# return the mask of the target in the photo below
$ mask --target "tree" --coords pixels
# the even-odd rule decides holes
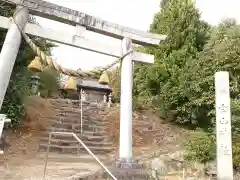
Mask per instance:
[[[42,97],[51,97],[57,94],[58,89],[59,85],[59,83],[60,73],[53,69],[49,67],[47,67],[39,74],[40,76],[40,93]]]
[[[112,100],[116,102],[120,102],[120,88],[121,84],[120,81],[121,83],[120,76],[121,76],[120,67],[117,67],[108,71],[110,81],[110,85],[112,88]]]
[[[26,67],[35,56],[35,54],[27,44],[23,41],[21,44],[11,77],[5,97],[1,111],[1,113],[7,114],[7,115],[12,121],[12,126],[16,125],[20,122],[22,114],[24,113],[23,102],[24,98],[30,94],[30,90],[29,87],[31,79],[32,73],[28,71]],[[42,50],[50,56],[50,51],[53,46],[54,45],[38,37],[31,37],[32,39],[40,48]],[[13,15],[14,9],[3,1],[0,1],[0,15],[2,16],[9,17]],[[0,30],[0,48],[1,50],[6,34],[6,30]],[[36,19],[29,15],[29,23],[36,23]]]
[[[161,8],[163,8],[168,4],[169,0],[161,0],[160,5]]]
[[[147,48],[146,51],[155,55],[155,63],[153,66],[145,65],[139,65],[136,69],[134,81],[135,87],[134,95],[139,99],[140,97],[149,99],[149,102],[154,102],[154,105],[160,108],[164,113],[166,117],[172,114],[174,119],[176,119],[180,122],[184,122],[186,118],[183,118],[181,106],[188,101],[185,89],[185,68],[196,56],[199,51],[202,51],[204,45],[207,39],[207,34],[209,27],[206,23],[200,20],[200,14],[191,0],[170,0],[165,2],[163,7],[154,17],[153,22],[150,27],[150,32],[168,35],[167,39],[156,48]]]
[[[240,122],[236,120],[239,116],[239,111],[240,103],[235,98],[240,92],[239,88],[240,76],[240,65],[239,67],[240,57],[239,55],[240,49],[239,45],[240,41],[240,25],[237,25],[234,20],[227,20],[212,30],[211,36],[208,42],[205,46],[203,51],[199,53],[198,57],[194,61],[187,69],[189,69],[188,81],[186,91],[188,95],[189,101],[185,106],[183,106],[187,113],[191,113],[195,114],[195,117],[199,124],[206,123],[210,125],[215,125],[215,99],[214,76],[215,72],[220,71],[228,71],[230,75],[230,95],[232,99],[232,103],[233,125]]]
[[[232,142],[233,148],[233,168],[239,168],[240,156],[239,140],[240,132],[240,103],[239,99],[236,99],[240,92],[239,88],[240,74],[240,68],[239,64],[240,58],[239,54],[240,50],[239,44],[240,42],[240,25],[237,25],[236,21],[232,19],[229,19],[224,21],[216,27],[212,28],[209,39],[202,52],[199,52],[197,58],[190,64],[186,68],[187,76],[186,91],[189,101],[185,104],[182,107],[187,115],[197,121],[198,125],[207,132],[200,134],[196,134],[196,137],[192,137],[185,146],[186,158],[190,160],[196,160],[202,162],[206,162],[217,157],[214,151],[216,148],[215,121],[216,117],[215,108],[215,99],[214,76],[215,72],[220,71],[228,71],[230,75],[230,88],[232,123],[232,134],[233,138]]]

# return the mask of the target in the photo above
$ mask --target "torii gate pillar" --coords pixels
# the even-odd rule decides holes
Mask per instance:
[[[121,75],[121,91],[120,104],[121,102],[120,111],[120,141],[119,158],[122,159],[127,160],[127,161],[132,159],[132,100],[133,72],[133,64],[132,60],[131,53],[125,57],[122,62]],[[125,54],[131,51],[132,51],[132,42],[130,38],[124,38],[122,42],[122,53]]]
[[[4,98],[9,82],[10,78],[15,62],[19,49],[21,42],[21,34],[18,28],[15,23],[12,23],[9,28],[0,54],[0,105],[0,109],[1,109]],[[21,28],[24,28],[28,20],[28,9],[24,7],[18,5],[15,16],[15,22],[19,24]]]
[[[120,139],[119,158],[111,169],[110,171],[114,174],[116,178],[120,180],[123,179],[133,179],[144,180],[148,178],[148,172],[143,169],[142,165],[133,159],[132,154],[132,98],[133,76],[133,62],[132,53],[130,53],[122,60],[121,75],[121,81],[120,114]],[[122,41],[122,53],[125,54],[133,50],[132,43],[132,39],[125,37]]]

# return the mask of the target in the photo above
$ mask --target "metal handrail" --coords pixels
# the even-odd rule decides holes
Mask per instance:
[[[81,131],[81,136],[83,132],[83,112],[82,99],[82,95],[83,91],[81,87],[80,96],[80,117],[81,115],[80,119]]]
[[[74,137],[86,150],[100,165],[114,180],[118,180],[117,179],[109,170],[98,158],[98,157],[93,154],[92,152],[83,142],[75,133],[71,132],[50,132],[49,135],[47,151],[45,157],[45,162],[43,176],[43,180],[45,180],[46,171],[47,167],[48,157],[51,143],[52,135],[55,134],[59,134],[63,135],[70,136]]]

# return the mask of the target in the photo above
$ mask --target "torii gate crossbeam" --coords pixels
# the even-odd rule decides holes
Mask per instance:
[[[79,48],[98,53],[118,58],[122,56],[121,47],[119,46],[114,46],[87,39],[84,36],[86,29],[82,30],[82,28],[83,27],[76,27],[72,26],[71,28],[75,29],[76,34],[70,34],[67,32],[58,31],[54,30],[34,24],[27,23],[25,27],[25,31],[26,33],[31,35],[36,36],[52,41],[71,46]],[[154,63],[154,56],[152,55],[146,54],[139,52],[133,52],[132,57],[134,61],[137,61],[149,63]],[[1,28],[5,29],[9,29],[11,25],[11,20],[8,18],[1,16],[0,17],[0,30]],[[81,31],[78,33],[79,28]]]
[[[64,23],[74,25],[78,24],[85,27],[89,30],[95,32],[120,39],[122,39],[125,37],[130,37],[134,43],[142,45],[157,45],[167,37],[164,35],[155,34],[142,31],[127,27],[121,25],[106,21],[72,9],[57,5],[46,1],[40,0],[4,0],[7,2],[12,4],[17,5],[21,4],[22,6],[27,7],[31,14],[43,17]]]

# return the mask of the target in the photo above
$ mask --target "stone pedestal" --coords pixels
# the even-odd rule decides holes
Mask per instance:
[[[143,165],[142,165],[137,161],[133,160],[129,161],[123,159],[119,159],[115,161],[115,163],[111,166],[109,168],[110,172],[119,180],[145,180],[149,179],[149,175],[146,169],[144,169]],[[106,178],[111,179],[109,175],[105,172],[104,174],[104,178]]]

